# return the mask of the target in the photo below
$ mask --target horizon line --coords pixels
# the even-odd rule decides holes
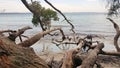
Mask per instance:
[[[65,13],[109,13],[107,12],[62,12]],[[32,13],[30,12],[0,12],[3,13]],[[57,13],[58,13],[58,12],[57,11]]]

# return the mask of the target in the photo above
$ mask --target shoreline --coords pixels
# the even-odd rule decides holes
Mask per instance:
[[[52,37],[48,35],[43,38],[39,40],[41,41],[39,41],[35,44],[32,46],[37,54],[40,54],[38,53],[42,52],[43,48],[45,48],[49,51],[59,53],[57,52],[62,52],[62,50],[61,50],[54,44],[53,44],[51,40],[53,40],[51,39],[56,37],[53,37]],[[93,41],[99,41],[103,43],[104,43],[105,47],[104,46],[103,50],[108,51],[116,51],[115,47],[113,43],[114,41],[113,42],[114,37],[106,37],[104,38],[97,37],[93,38]],[[76,45],[72,45],[71,43],[70,48],[71,49],[76,47]],[[81,38],[84,37],[86,36],[81,36]],[[58,37],[57,35],[57,39],[58,38],[61,36]],[[95,45],[94,43],[93,45]],[[61,44],[60,46],[62,46]],[[120,42],[119,43],[120,45]],[[69,45],[68,44],[68,46],[69,46]],[[44,46],[46,47],[43,47]]]

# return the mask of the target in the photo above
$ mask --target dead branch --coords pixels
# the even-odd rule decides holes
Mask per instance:
[[[36,55],[33,49],[31,48],[26,48],[19,46],[6,37],[2,36],[0,36],[0,68],[49,68],[46,63],[46,62]]]
[[[43,0],[48,4],[54,9],[62,15],[67,22],[67,23],[71,25],[71,29],[73,33],[75,33],[74,28],[74,26],[67,18],[63,13],[51,4],[48,0]]]
[[[8,32],[13,32],[13,30],[2,30],[1,32],[0,30],[0,34]]]
[[[113,56],[119,56],[120,58],[120,52],[113,52],[101,51],[101,53],[100,54]]]
[[[40,38],[47,34],[53,31],[60,30],[62,29],[58,28],[55,28],[53,29],[44,31],[37,34],[27,40],[24,41],[18,44],[19,45],[23,46],[24,47],[30,47],[31,46],[39,40],[42,39]]]
[[[20,29],[17,30],[19,31],[14,31],[10,33],[9,34],[8,38],[13,41],[15,41],[15,40],[19,35],[19,37],[22,42],[21,35],[22,34],[27,30],[29,29],[33,29],[31,27],[27,26],[28,27],[24,27]]]
[[[113,21],[112,19],[108,18],[107,19],[112,22],[114,27],[116,31],[116,34],[114,38],[114,45],[117,51],[120,52],[120,48],[118,44],[118,39],[120,35],[120,30],[118,24]]]
[[[61,68],[73,68],[74,66],[73,58],[75,54],[76,55],[79,51],[79,48],[75,48],[77,49],[73,49],[66,52],[64,58],[63,59],[63,63]]]
[[[24,35],[22,35],[20,36],[28,39],[29,39],[29,37]]]
[[[97,57],[99,53],[104,46],[104,44],[103,43],[99,43],[101,44],[97,44],[99,45],[95,47],[95,49],[88,54],[85,60],[84,59],[81,65],[81,68],[93,68],[94,65],[97,59]],[[88,62],[88,60],[89,60],[89,61]]]

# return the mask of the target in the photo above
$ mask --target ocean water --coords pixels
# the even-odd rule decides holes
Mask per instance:
[[[110,22],[106,19],[107,15],[104,13],[65,13],[65,14],[67,17],[75,27],[75,29],[76,33],[85,34],[98,34],[108,36],[112,36],[114,34],[114,30],[111,22]],[[40,27],[36,27],[31,23],[32,15],[31,13],[1,13],[0,16],[0,29],[16,29],[26,26],[30,26],[35,27],[33,28],[37,31],[40,31],[41,30]],[[58,15],[60,19],[59,21],[54,21],[52,22],[52,26],[57,26],[61,27],[65,30],[68,31],[70,29],[70,25],[68,24],[67,23],[63,18],[61,15]],[[118,21],[118,19],[115,20]]]
[[[107,15],[108,14],[102,13],[64,13],[66,16],[71,22],[75,27],[75,30],[77,34],[82,35],[90,34],[101,35],[107,37],[105,36],[112,37],[113,37],[115,33],[115,31],[111,22],[110,22],[106,19]],[[15,30],[25,26],[30,26],[34,28],[31,30],[27,30],[29,31],[25,32],[25,35],[27,35],[31,36],[41,31],[41,28],[40,27],[36,27],[31,23],[32,15],[31,13],[0,13],[0,30],[10,29]],[[68,30],[71,28],[69,24],[66,23],[61,15],[58,14],[58,15],[60,19],[59,21],[52,21],[52,26],[55,27],[62,27],[62,28],[66,34],[69,34],[72,33]],[[120,23],[119,24],[120,19],[118,18],[114,18],[115,21],[118,22],[119,25]],[[39,47],[34,47],[34,48],[39,50]],[[51,48],[54,50],[55,50],[55,48]]]

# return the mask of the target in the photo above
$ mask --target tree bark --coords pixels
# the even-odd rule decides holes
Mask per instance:
[[[74,68],[74,64],[75,66],[74,61],[74,56],[79,52],[79,48],[75,48],[77,49],[72,49],[66,52],[63,59],[63,63],[61,68]]]
[[[104,46],[104,44],[103,43],[99,43],[101,44],[97,44],[99,45],[95,47],[95,49],[88,54],[85,60],[84,59],[81,65],[81,68],[93,68],[94,64],[96,63],[97,57],[101,50]]]
[[[27,48],[19,46],[9,39],[5,37],[1,36],[0,37],[0,68],[49,68],[46,62],[36,55],[32,48]]]

